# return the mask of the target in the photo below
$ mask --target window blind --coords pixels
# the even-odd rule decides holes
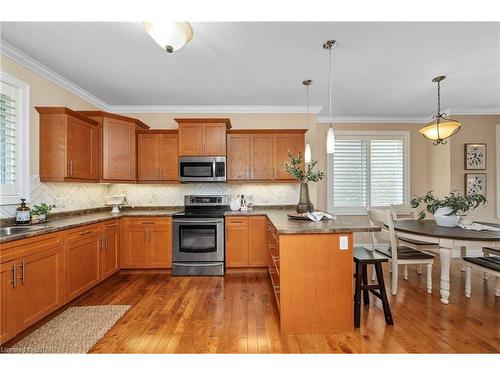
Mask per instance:
[[[346,214],[353,214],[362,213],[367,207],[387,207],[393,204],[403,204],[405,197],[405,142],[403,137],[394,136],[387,139],[380,136],[360,136],[356,140],[355,136],[336,137],[335,152],[333,159],[333,209]]]
[[[17,103],[14,97],[15,90],[2,82],[2,92],[0,95],[0,184],[16,184],[16,119]]]

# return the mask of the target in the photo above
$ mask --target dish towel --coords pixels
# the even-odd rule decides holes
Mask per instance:
[[[458,226],[463,229],[470,230],[480,231],[484,230],[495,231],[500,231],[500,228],[484,225],[477,223],[473,223],[469,225],[465,225],[465,224],[459,222]]]
[[[324,218],[326,218],[329,220],[337,218],[333,215],[325,212],[320,211],[317,211],[313,212],[307,212],[302,215],[315,222],[318,222]]]

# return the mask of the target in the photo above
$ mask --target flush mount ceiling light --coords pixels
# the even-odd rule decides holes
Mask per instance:
[[[309,128],[309,114],[308,110],[309,98],[309,87],[312,83],[312,80],[305,80],[301,83],[306,87],[306,125],[308,130]],[[311,153],[311,149],[309,141],[306,144],[304,156],[305,163],[310,163],[312,157]]]
[[[432,82],[436,82],[438,87],[437,94],[437,113],[433,117],[434,119],[432,123],[425,127],[419,130],[422,135],[426,138],[433,141],[433,145],[444,144],[448,143],[446,139],[454,135],[460,130],[461,126],[460,122],[445,117],[446,113],[441,113],[440,92],[440,82],[446,78],[446,76],[439,76],[432,79]]]
[[[187,44],[193,38],[193,32],[189,22],[143,22],[143,26],[146,31],[153,39],[158,44],[168,52],[171,53],[178,50]]]
[[[327,153],[332,155],[335,151],[335,138],[333,128],[332,105],[333,107],[332,100],[332,51],[336,44],[336,40],[328,40],[323,44],[323,48],[329,50],[329,126],[327,134]]]

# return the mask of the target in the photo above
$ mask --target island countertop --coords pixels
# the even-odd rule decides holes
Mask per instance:
[[[313,234],[367,232],[380,231],[380,228],[369,225],[369,224],[357,223],[347,218],[339,217],[333,220],[323,220],[317,223],[309,220],[304,220],[288,219],[287,214],[293,211],[294,207],[288,206],[275,206],[267,207],[257,207],[248,211],[226,211],[225,216],[267,216],[276,229],[279,234]],[[176,212],[182,210],[182,207],[166,207],[162,208],[156,207],[152,209],[139,208],[137,209],[127,209],[122,211],[118,214],[112,214],[108,211],[92,212],[84,214],[72,215],[64,216],[55,218],[46,223],[40,225],[40,229],[9,235],[2,235],[0,238],[0,243],[4,243],[21,239],[73,228],[85,225],[92,224],[114,219],[119,219],[125,217],[148,217],[157,216],[170,217]]]

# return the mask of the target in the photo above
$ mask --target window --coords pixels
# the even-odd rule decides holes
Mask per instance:
[[[366,214],[366,208],[387,208],[392,204],[401,204],[408,201],[409,193],[408,179],[409,171],[409,132],[381,132],[336,132],[335,154],[328,156],[328,210],[337,214],[353,215]]]
[[[29,202],[29,85],[3,72],[0,72],[0,179],[1,205],[15,204],[19,202],[20,198],[24,198]]]

